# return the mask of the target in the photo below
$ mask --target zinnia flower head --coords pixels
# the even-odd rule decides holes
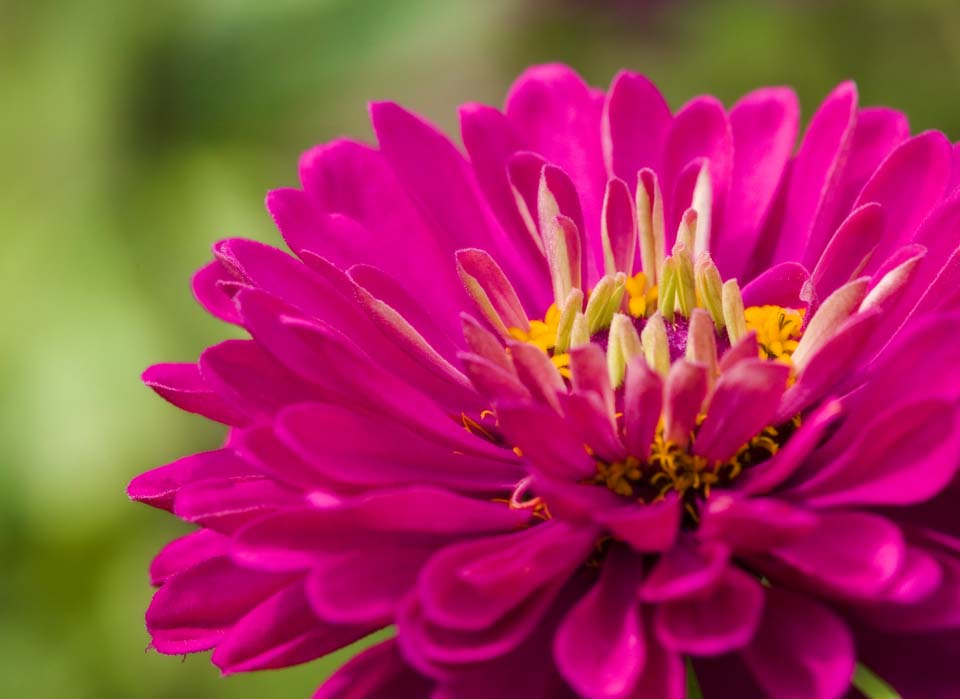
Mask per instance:
[[[688,666],[708,698],[837,699],[875,673],[908,699],[957,697],[952,661],[960,657],[960,520],[955,515],[960,457],[960,294],[960,194],[953,146],[937,131],[911,137],[905,117],[892,109],[860,108],[854,85],[840,84],[816,111],[797,150],[798,104],[789,88],[760,88],[727,109],[714,97],[697,97],[673,114],[655,87],[641,75],[620,73],[606,93],[589,87],[567,67],[552,65],[528,69],[510,91],[504,111],[470,104],[460,110],[466,156],[439,131],[395,104],[372,105],[378,148],[343,139],[310,150],[300,162],[301,188],[272,191],[266,203],[293,255],[247,240],[222,241],[194,279],[194,294],[210,313],[250,333],[207,349],[196,364],[160,364],[145,372],[145,382],[173,404],[229,426],[223,448],[185,458],[134,479],[129,494],[199,526],[161,551],[150,572],[158,590],[146,616],[155,649],[166,654],[214,649],[213,662],[228,673],[304,663],[394,624],[396,636],[360,654],[319,689],[317,697],[678,699],[686,696]]]

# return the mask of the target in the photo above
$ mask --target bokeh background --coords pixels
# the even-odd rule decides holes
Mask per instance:
[[[910,114],[914,130],[939,128],[960,139],[960,4],[953,0],[768,0],[761,2],[706,0],[201,0],[0,0],[0,599],[0,696],[36,698],[307,697],[340,657],[281,672],[221,679],[205,657],[171,658],[149,653],[141,616],[151,596],[146,574],[148,561],[164,542],[186,530],[166,515],[126,501],[123,487],[134,474],[188,452],[214,447],[220,431],[168,406],[139,384],[138,373],[155,360],[189,360],[228,333],[193,304],[187,281],[218,237],[243,235],[280,242],[261,203],[268,188],[295,185],[299,152],[340,134],[369,139],[365,102],[396,98],[455,134],[457,103],[476,100],[499,105],[512,78],[530,62],[566,60],[596,85],[606,85],[620,66],[645,72],[659,83],[674,108],[701,91],[717,94],[728,104],[758,84],[794,84],[807,116],[833,85],[849,76],[858,80],[863,104],[889,104]]]

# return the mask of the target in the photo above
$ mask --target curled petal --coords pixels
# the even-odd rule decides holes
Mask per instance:
[[[762,622],[752,643],[743,653],[744,660],[757,681],[769,695],[784,699],[840,699],[847,690],[854,670],[855,660],[853,641],[850,632],[836,616],[825,608],[799,595],[779,589],[767,590],[766,607]]]
[[[629,696],[644,667],[646,653],[645,636],[638,602],[635,593],[641,577],[641,561],[620,549],[614,549],[608,554],[599,581],[571,610],[559,627],[554,644],[557,664],[567,680],[580,695],[597,699],[615,698]]]

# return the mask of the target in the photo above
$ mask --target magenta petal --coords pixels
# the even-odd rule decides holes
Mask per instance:
[[[685,664],[681,655],[668,650],[659,642],[654,631],[652,622],[648,620],[646,624],[646,660],[643,671],[629,699],[683,699],[687,696],[686,689],[686,673]]]
[[[865,313],[860,313],[847,320],[835,335],[825,342],[806,362],[795,384],[785,391],[773,423],[785,422],[825,397],[828,392],[842,392],[844,387],[854,385],[863,375],[863,354],[871,350],[870,341],[882,319],[879,311],[875,309]]]
[[[891,341],[875,361],[869,375],[870,379],[856,392],[844,398],[844,407],[854,419],[845,424],[838,435],[849,443],[876,415],[877,407],[899,403],[905,395],[918,400],[925,398],[942,398],[954,401],[960,394],[960,344],[955,341],[955,328],[960,319],[959,313],[946,313],[921,319],[911,323]],[[919,356],[924,360],[917,362]]]
[[[668,245],[672,240],[685,209],[690,206],[690,194],[685,192],[681,193],[681,175],[696,160],[703,159],[709,162],[711,182],[713,189],[713,220],[720,222],[733,164],[733,137],[730,124],[723,105],[713,97],[703,96],[691,100],[678,111],[671,125],[665,146],[663,165],[663,192],[666,201],[672,203],[666,219]]]
[[[562,299],[569,293],[564,287],[580,289],[584,286],[585,272],[581,232],[572,219],[563,215],[556,215],[552,221],[546,223],[542,228],[545,233],[545,239],[547,256],[552,272],[552,278],[555,298]],[[546,209],[541,208],[541,213]]]
[[[576,251],[570,258],[571,274],[576,288],[584,284],[592,285],[598,277],[595,271],[602,266],[602,251],[598,234],[593,248],[589,244],[590,238],[582,209],[580,195],[570,175],[560,168],[550,163],[543,166],[537,186],[537,219],[540,233],[544,240],[548,260],[550,255],[550,246],[547,237],[552,226],[561,220],[567,246]]]
[[[826,240],[818,241],[810,239],[817,221],[826,215],[832,187],[840,175],[852,138],[856,121],[858,97],[856,87],[851,81],[841,84],[830,93],[812,118],[805,134],[793,166],[789,187],[785,224],[780,234],[774,261],[799,260],[810,244],[818,254]]]
[[[855,278],[870,260],[886,229],[886,219],[883,207],[876,203],[867,203],[852,211],[836,231],[816,263],[811,279],[819,298],[825,298],[838,288]]]
[[[560,602],[556,614],[549,614],[517,648],[502,656],[485,662],[473,663],[466,667],[444,668],[438,687],[431,699],[528,699],[535,697],[554,699],[576,699],[573,692],[560,676],[553,660],[550,641],[554,634],[556,625],[554,616],[560,616],[568,605]]]
[[[416,296],[412,292],[416,292],[378,268],[367,265],[354,264],[348,268],[348,276],[350,280],[395,310],[421,334],[437,352],[451,361],[462,347],[460,328],[457,317],[446,317],[436,312],[432,295],[428,297],[424,295]],[[303,253],[304,262],[315,271],[322,267],[328,267],[329,263],[310,253]],[[355,289],[349,288],[348,293],[353,294]]]
[[[729,549],[722,545],[710,542],[704,543],[696,542],[689,539],[681,539],[676,545],[663,553],[646,579],[639,592],[640,598],[646,603],[660,603],[672,600],[681,600],[700,593],[716,583],[728,566],[729,556]]]
[[[908,263],[916,263],[923,259],[927,252],[927,248],[919,243],[908,243],[896,249],[881,262],[870,277],[869,289],[876,294],[881,283],[885,281],[884,277],[893,273],[899,268],[904,269]],[[898,292],[902,290],[908,277],[895,288]],[[883,306],[885,312],[893,305]]]
[[[929,558],[933,558],[936,569],[932,571],[921,564],[920,570],[909,570],[914,574],[926,572],[933,580],[915,579],[912,583],[926,589],[933,581],[934,589],[916,600],[896,599],[896,590],[887,590],[886,598],[873,602],[869,601],[856,605],[860,617],[872,627],[902,633],[922,631],[956,630],[960,624],[960,561],[956,556],[936,550],[923,552]],[[894,587],[903,581],[899,578],[894,581]]]
[[[742,361],[732,367],[720,377],[710,402],[708,413],[694,441],[694,452],[705,457],[712,462],[722,462],[733,456],[741,446],[768,424],[775,414],[789,374],[789,367],[779,363],[755,359]]]
[[[644,628],[635,592],[642,576],[641,560],[617,547],[608,553],[598,582],[570,611],[561,624],[554,639],[554,653],[558,669],[579,695],[593,699],[610,699],[629,696],[643,669],[646,653]]]
[[[804,536],[798,537],[771,550],[769,554],[781,561],[802,578],[829,592],[848,596],[869,598],[879,595],[897,576],[905,556],[905,542],[899,529],[887,520],[876,515],[863,513],[827,512],[818,514],[818,524]]]
[[[885,601],[900,605],[914,605],[918,603],[926,605],[936,593],[944,587],[944,583],[949,576],[937,556],[922,546],[910,544],[907,549],[904,561],[896,577],[884,593]],[[951,605],[945,605],[946,609]]]
[[[483,405],[466,376],[449,361],[438,353],[436,349],[396,310],[361,287],[356,287],[356,297],[358,305],[367,312],[384,337],[384,341],[379,345],[392,345],[391,350],[400,350],[393,356],[381,354],[381,361],[385,366],[394,367],[397,372],[408,377],[447,404],[458,404],[462,409],[471,410]]]
[[[633,275],[634,261],[637,250],[637,225],[634,198],[624,181],[616,178],[608,181],[603,210],[603,226],[610,248],[605,267],[607,273],[623,272],[629,276]]]
[[[482,249],[469,248],[456,251],[456,262],[458,270],[470,295],[478,305],[479,310],[487,313],[486,303],[506,328],[516,328],[525,329],[529,327],[528,317],[513,286],[501,268],[489,253]],[[474,289],[467,283],[468,279],[474,280],[482,292]]]
[[[822,441],[828,430],[841,415],[840,403],[836,401],[828,401],[808,416],[782,449],[769,460],[750,469],[737,480],[735,487],[747,494],[753,495],[770,492],[787,480],[804,465],[806,459]]]
[[[339,624],[391,624],[401,603],[413,588],[420,570],[434,551],[433,547],[392,545],[366,547],[317,558],[305,582],[306,596],[314,613],[324,621]]]
[[[501,340],[473,317],[465,313],[460,316],[465,341],[473,354],[480,357],[506,371],[513,372],[513,366]]]
[[[176,495],[174,513],[182,519],[225,534],[231,533],[244,524],[258,517],[275,511],[286,506],[297,506],[305,503],[301,494],[282,486],[269,477],[239,480],[205,481],[184,487]]]
[[[628,452],[639,457],[647,457],[660,417],[663,400],[663,382],[660,375],[650,369],[645,360],[639,357],[632,360],[627,367],[624,391],[624,439]]]
[[[707,371],[705,366],[682,359],[673,363],[664,386],[664,401],[663,405],[664,439],[684,447],[689,441],[704,400],[707,394]]]
[[[562,395],[561,405],[566,418],[579,426],[586,442],[594,454],[608,462],[616,462],[625,459],[628,455],[625,447],[619,435],[615,424],[606,408],[594,392]]]
[[[287,405],[318,399],[324,395],[298,379],[270,356],[255,342],[244,340],[227,340],[206,349],[200,357],[200,369],[208,383],[222,396],[246,414],[257,417],[269,417]]]
[[[232,277],[217,259],[200,268],[194,275],[192,279],[192,290],[197,301],[210,313],[217,318],[226,322],[234,324],[239,324],[240,319],[235,306],[232,301],[232,295],[229,291],[229,285],[236,282],[236,278]]]
[[[508,342],[510,350],[510,358],[519,379],[536,399],[552,408],[559,413],[561,409],[558,395],[566,390],[566,386],[562,377],[545,352],[539,348],[528,343],[516,342]]]
[[[505,114],[531,149],[571,174],[582,201],[589,238],[597,242],[594,254],[599,253],[598,225],[606,176],[601,145],[601,109],[590,89],[574,71],[564,65],[548,64],[527,69],[513,84],[506,99]]]
[[[542,173],[548,162],[539,154],[523,150],[515,153],[507,160],[507,175],[511,188],[516,209],[523,220],[529,238],[543,256],[544,252],[540,225],[538,200]],[[576,193],[571,187],[569,192],[554,192],[555,197],[561,194],[572,197],[576,204],[579,217],[582,223],[582,213]],[[562,196],[557,205],[570,216],[575,215],[568,209],[574,202],[565,202]]]
[[[418,584],[419,597],[426,615],[432,622],[444,627],[469,631],[481,631],[495,624],[543,587],[563,580],[585,561],[593,545],[595,532],[554,520],[521,532],[459,543],[441,550],[423,567]]]
[[[734,567],[727,567],[710,587],[688,598],[665,602],[657,607],[654,620],[657,637],[670,650],[699,656],[718,655],[744,647],[750,642],[760,622],[764,604],[764,591],[759,581]]]
[[[581,196],[571,174],[558,165],[545,161],[538,173],[537,184],[538,199],[537,218],[542,235],[545,231],[545,223],[549,223],[555,216],[560,215],[566,216],[573,222],[580,233],[585,234],[587,229],[581,201]],[[545,209],[543,195],[546,191],[554,198],[557,210]]]
[[[817,515],[779,500],[760,498],[737,498],[731,495],[714,493],[703,508],[702,519],[698,535],[703,541],[715,541],[729,547],[738,554],[761,553],[807,535],[817,526]]]
[[[130,483],[127,490],[128,495],[131,499],[171,511],[176,494],[186,485],[211,480],[245,479],[259,477],[260,473],[233,451],[227,448],[188,456],[135,477]]]
[[[543,262],[542,254],[535,242],[531,238],[526,224],[518,210],[507,172],[508,162],[513,153],[526,150],[521,139],[505,116],[494,108],[476,104],[470,104],[460,107],[460,120],[463,143],[468,154],[479,185],[494,213],[504,229],[525,253],[530,265],[527,273],[537,272],[541,284],[545,281],[547,270]],[[548,303],[546,295],[536,299],[541,305]]]
[[[460,410],[478,407],[480,403],[467,378],[451,364],[456,350],[442,332],[426,318],[423,310],[385,275],[369,268],[350,268],[361,278],[374,281],[370,288],[360,286],[353,278],[319,256],[306,252],[302,254],[308,268],[327,289],[320,288],[324,301],[311,304],[310,313],[343,333],[360,346],[364,347],[380,365],[406,378],[447,405],[456,405]],[[397,308],[390,302],[398,302]]]
[[[298,582],[285,588],[250,611],[232,628],[214,652],[212,660],[225,674],[284,667],[309,661],[351,644],[376,630],[377,626],[333,625],[325,623],[312,614],[305,597],[302,583]]]
[[[382,154],[366,145],[346,140],[337,140],[307,152],[301,159],[300,173],[304,188],[324,213],[345,215],[371,234],[356,240],[346,239],[351,251],[350,262],[372,264],[398,279],[431,279],[436,286],[448,292],[433,299],[433,303],[453,318],[461,305],[462,294],[450,262],[450,256],[456,247],[455,241],[442,239],[427,225],[403,189]],[[311,246],[311,250],[330,259],[338,259],[337,248],[343,248],[344,237],[333,237],[336,248],[328,251],[327,246]]]
[[[347,479],[333,478],[306,461],[279,439],[272,424],[265,423],[239,433],[234,440],[233,447],[243,458],[253,464],[262,472],[304,493],[310,502],[316,502],[320,497],[330,502],[339,499],[334,493],[349,494],[354,490],[343,482]]]
[[[361,261],[379,261],[376,254],[377,246],[370,231],[350,216],[340,213],[327,213],[308,192],[286,188],[269,191],[266,198],[266,206],[289,249],[302,258],[303,252],[311,252],[331,260],[344,268]]]
[[[743,658],[756,679],[768,694],[779,699],[840,699],[848,689],[855,662],[853,642],[850,632],[836,616],[825,608],[801,596],[779,589],[767,590],[767,601],[762,623],[750,647],[744,651]]]
[[[466,160],[446,137],[432,125],[394,103],[382,102],[370,104],[371,119],[381,150],[399,179],[401,185],[430,222],[434,224],[438,235],[460,247],[473,245],[485,247],[496,240],[502,248],[504,241],[502,232],[492,219]]]
[[[376,491],[322,508],[287,509],[258,519],[235,534],[232,554],[236,559],[261,568],[284,571],[311,568],[316,557],[391,542],[395,545],[438,546],[457,539],[512,531],[528,522],[529,512],[509,508],[503,504],[460,495],[430,487],[411,487],[401,489]]]
[[[398,651],[397,642],[392,639],[367,649],[339,668],[313,695],[313,699],[429,699],[432,695],[432,682],[413,671],[403,660]]]
[[[459,357],[466,373],[477,390],[492,403],[504,400],[524,401],[531,399],[531,394],[518,378],[512,366],[507,369],[480,356],[469,353],[461,353]]]
[[[751,330],[739,341],[725,352],[721,357],[718,366],[718,373],[723,374],[741,361],[750,360],[757,358],[759,349],[756,332]]]
[[[596,470],[596,465],[585,449],[585,444],[578,430],[572,428],[572,424],[545,408],[534,405],[509,404],[498,406],[497,411],[500,426],[511,443],[519,447],[526,458],[550,477],[562,480],[577,480],[592,476]]]
[[[628,506],[607,510],[598,515],[598,518],[614,536],[629,544],[634,550],[645,553],[666,551],[673,545],[679,533],[683,509],[681,501],[671,493],[662,500],[647,504],[636,505],[632,503]]]
[[[262,601],[288,585],[294,579],[288,574],[283,575],[242,569],[225,557],[216,557],[203,562],[169,579],[156,593],[146,614],[146,624],[156,650],[165,654],[181,654],[213,648],[236,622]]]
[[[926,501],[943,489],[955,477],[960,460],[960,411],[949,401],[931,400],[908,402],[881,413],[842,454],[835,458],[812,477],[787,493],[788,497],[801,498],[809,506],[821,508],[861,504],[908,504]]]
[[[551,515],[567,521],[575,521],[592,524],[596,521],[602,525],[605,514],[629,508],[634,510],[634,504],[622,498],[609,489],[590,482],[575,482],[555,480],[547,477],[541,473],[537,473],[532,482],[534,493],[548,503]]]
[[[466,630],[438,625],[427,616],[417,596],[411,594],[397,618],[398,638],[403,647],[405,658],[419,670],[432,677],[445,678],[464,666],[481,668],[490,663],[507,661],[512,653],[523,647],[531,637],[551,621],[550,613],[564,585],[564,577],[555,582],[543,586],[495,623],[476,630]]]
[[[836,187],[834,206],[836,213],[828,228],[836,227],[844,216],[854,208],[854,203],[864,186],[887,156],[899,145],[911,135],[908,120],[904,114],[892,109],[881,107],[868,107],[858,111],[856,123],[846,161]]]
[[[570,364],[574,393],[594,393],[601,401],[611,419],[614,414],[614,394],[610,381],[607,367],[606,354],[600,346],[594,343],[570,349]]]
[[[301,253],[306,264],[302,264],[270,247],[248,241],[230,240],[221,244],[217,252],[255,285],[296,308],[302,313],[335,328],[360,346],[368,348],[372,357],[382,365],[405,375],[444,401],[468,406],[476,402],[468,382],[398,311],[366,289],[360,287],[341,270],[322,258],[310,252]],[[244,376],[242,371],[232,382],[241,385],[252,385],[256,378]],[[449,358],[452,354],[448,343],[439,345]],[[402,310],[411,311],[409,300],[403,299]],[[235,354],[239,351],[236,344],[227,344]],[[422,314],[413,313],[423,327]],[[279,390],[282,386],[281,377],[275,377]],[[278,314],[284,304],[277,302]],[[240,357],[228,362],[237,365]],[[388,296],[393,301],[398,296],[394,293]],[[435,339],[435,331],[427,333]]]
[[[948,192],[954,193],[960,183],[960,143],[954,142],[952,150],[952,155],[953,167],[950,180],[948,184]]]
[[[867,269],[874,271],[893,249],[911,240],[915,231],[934,206],[944,196],[951,169],[952,148],[945,136],[938,132],[925,132],[899,145],[879,167],[864,187],[854,206],[870,202],[877,202],[883,205],[888,217],[888,230],[893,233],[882,242]]]
[[[603,113],[603,147],[608,172],[625,181],[631,190],[635,189],[638,171],[646,167],[659,172],[663,148],[672,118],[669,107],[656,86],[645,76],[627,71],[622,71],[615,76],[608,92]]]
[[[160,586],[171,578],[207,560],[226,555],[229,547],[229,539],[215,532],[201,529],[185,536],[175,539],[166,545],[150,563],[150,578],[152,586]]]
[[[244,239],[229,239],[218,242],[214,251],[224,264],[228,265],[250,285],[263,290],[281,299],[303,312],[340,328],[360,342],[377,336],[366,317],[356,306],[352,297],[354,288],[344,272],[314,253],[302,252],[306,261],[312,256],[322,264],[307,265],[270,246]]]
[[[142,381],[163,398],[177,407],[188,412],[196,413],[215,421],[234,426],[241,426],[249,422],[247,418],[217,395],[201,375],[199,368],[194,364],[182,364],[169,363],[153,365],[142,373]]]
[[[729,114],[735,154],[731,176],[731,187],[725,213],[724,225],[711,247],[716,264],[726,276],[739,277],[745,267],[745,251],[753,250],[759,233],[794,148],[799,122],[799,105],[795,94],[790,88],[762,88],[745,96],[733,106]]]
[[[742,293],[745,306],[777,305],[792,308],[805,308],[815,301],[814,292],[809,273],[805,267],[795,262],[783,262],[768,269],[744,287]]]
[[[930,273],[931,260],[929,253],[920,263],[920,272],[915,270],[911,282],[906,291],[901,291],[901,307],[907,306],[915,297],[913,292],[919,291],[923,294],[908,316],[918,318],[934,311],[951,312],[960,309],[960,298],[957,291],[960,286],[960,246],[950,254],[949,258],[932,281],[923,276]],[[900,318],[892,319],[895,323]]]
[[[336,331],[304,319],[275,299],[256,290],[248,289],[239,294],[239,304],[247,327],[260,344],[323,397],[342,401],[348,405],[369,407],[372,411],[392,411],[398,420],[434,435],[443,435],[454,444],[464,443],[465,434],[433,400],[401,378],[382,369],[354,345]],[[338,372],[325,371],[327,366],[338,366]]]

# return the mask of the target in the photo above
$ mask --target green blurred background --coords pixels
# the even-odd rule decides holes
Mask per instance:
[[[960,138],[960,5],[953,0],[604,1],[494,0],[167,0],[151,3],[132,0],[0,0],[0,282],[3,293],[0,366],[0,697],[98,698],[308,696],[332,665],[323,661],[287,671],[221,679],[205,657],[169,658],[149,652],[141,617],[151,595],[146,575],[149,559],[164,542],[186,530],[167,515],[125,501],[124,484],[139,471],[219,443],[220,431],[168,406],[140,385],[137,374],[154,360],[189,360],[228,332],[193,304],[187,282],[215,239],[235,234],[280,241],[261,205],[266,189],[296,184],[296,157],[310,145],[343,134],[369,139],[365,103],[370,99],[396,98],[454,133],[457,103],[473,100],[499,104],[513,77],[528,63],[559,59],[575,65],[593,84],[605,85],[620,66],[645,72],[659,83],[674,107],[700,91],[718,94],[727,104],[756,85],[786,83],[797,87],[806,115],[836,82],[855,77],[865,104],[885,103],[907,111],[915,130],[936,127]]]

